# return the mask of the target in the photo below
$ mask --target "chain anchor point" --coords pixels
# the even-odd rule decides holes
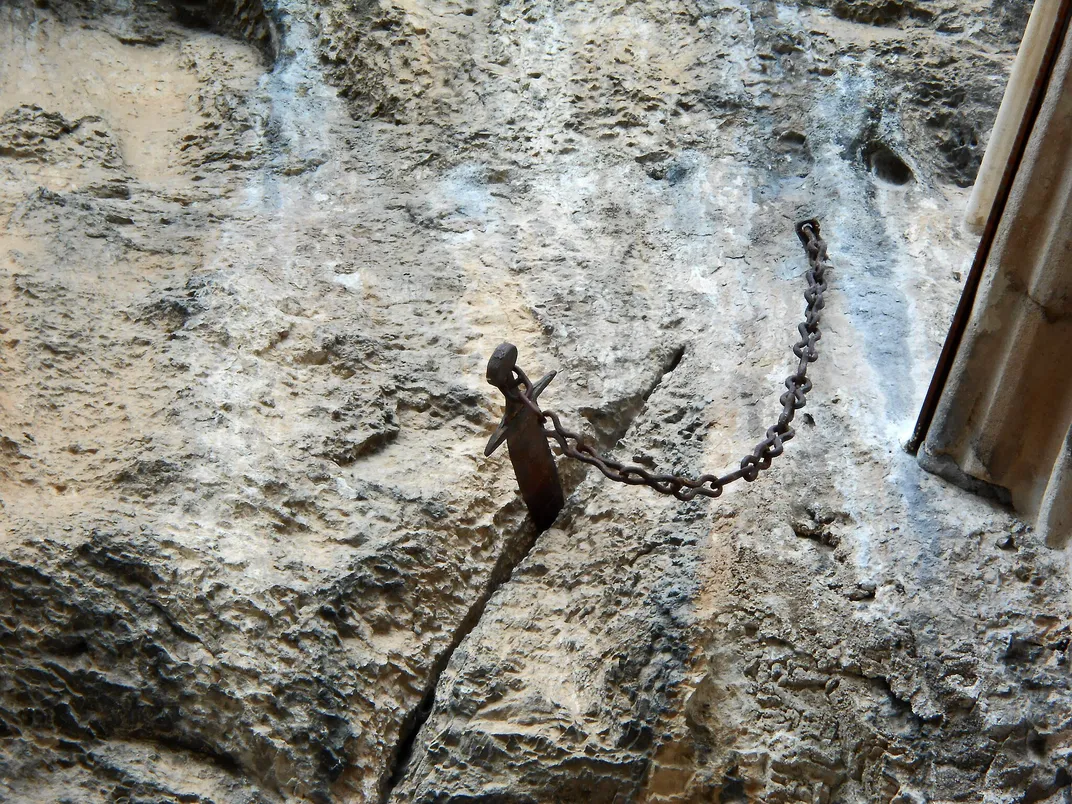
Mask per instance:
[[[537,528],[542,532],[552,525],[564,504],[564,496],[556,465],[543,426],[543,417],[537,402],[539,395],[549,384],[557,372],[551,372],[533,384],[517,365],[518,351],[514,344],[504,343],[496,348],[489,360],[486,374],[488,382],[502,392],[506,399],[506,409],[502,420],[489,440],[484,453],[488,457],[505,441],[522,497]]]

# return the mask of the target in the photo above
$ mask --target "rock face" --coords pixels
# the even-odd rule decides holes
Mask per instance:
[[[879,2],[423,3],[316,1],[143,3],[10,0],[0,8],[0,666],[0,798],[14,802],[539,801],[1065,802],[1070,786],[1068,562],[1007,513],[922,472],[898,446],[911,426],[973,246],[957,226],[1027,10],[1023,3]],[[796,436],[772,471],[712,502],[682,503],[561,463],[568,503],[554,528],[537,537],[519,500],[506,456],[481,457],[502,408],[482,374],[493,347],[512,340],[529,375],[561,370],[541,399],[618,456],[693,474],[733,466],[775,418],[802,307],[804,259],[792,223],[819,216],[835,265],[812,394]]]

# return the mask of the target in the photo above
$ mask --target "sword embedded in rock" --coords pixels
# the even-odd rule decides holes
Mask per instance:
[[[497,347],[489,360],[487,371],[487,381],[501,390],[506,398],[506,410],[501,422],[491,437],[484,453],[489,457],[505,440],[521,494],[538,529],[542,531],[551,526],[564,504],[564,497],[557,469],[536,403],[537,398],[555,376],[556,372],[551,372],[535,383],[531,383],[523,371],[516,367],[518,351],[513,344],[505,343]]]

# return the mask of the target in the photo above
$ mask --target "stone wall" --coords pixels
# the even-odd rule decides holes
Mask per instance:
[[[1068,790],[1067,560],[1006,512],[922,472],[902,451],[974,244],[957,227],[1024,17],[1022,4],[826,5],[749,2],[276,2],[265,5],[272,45],[202,8],[196,25],[171,7],[12,2],[0,6],[0,665],[0,797],[12,801],[965,801],[1062,801]],[[773,421],[802,311],[804,258],[792,224],[819,216],[835,267],[809,405],[775,470],[713,502],[679,503],[563,464],[569,500],[555,528],[535,537],[503,456],[481,457],[502,408],[483,371],[497,343],[514,341],[530,374],[561,371],[542,398],[614,454],[683,472],[732,467]]]

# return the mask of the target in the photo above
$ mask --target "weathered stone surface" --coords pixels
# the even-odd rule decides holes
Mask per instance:
[[[15,801],[627,801],[1060,800],[1068,785],[1067,566],[1006,513],[924,474],[898,447],[913,419],[972,245],[955,226],[1014,49],[1022,7],[940,3],[906,14],[763,3],[345,3],[280,0],[265,15],[252,4],[7,3],[0,10],[0,338],[0,664],[0,796]],[[556,527],[535,539],[502,456],[480,457],[501,410],[482,374],[492,348],[511,339],[529,373],[562,370],[542,398],[617,454],[684,472],[732,466],[773,420],[803,302],[803,257],[792,222],[819,215],[836,265],[808,414],[774,471],[715,502],[682,504],[563,465],[569,501]]]

